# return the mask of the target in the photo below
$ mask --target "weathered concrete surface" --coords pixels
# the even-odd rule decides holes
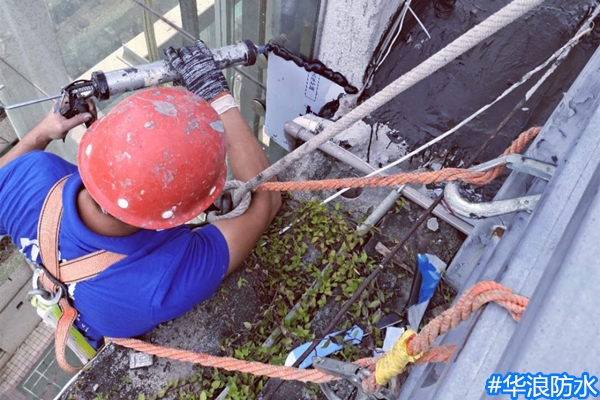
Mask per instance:
[[[5,352],[7,356],[0,359],[0,368],[7,362],[17,349],[30,334],[40,321],[40,319],[35,310],[27,301],[26,295],[30,288],[30,278],[32,273],[23,255],[15,249],[11,249],[11,251],[0,267],[0,348]]]
[[[272,295],[260,299],[256,293],[264,278],[257,272],[242,270],[226,279],[223,285],[226,291],[220,291],[210,301],[204,302],[182,317],[162,325],[142,338],[161,345],[219,355],[224,354],[219,345],[220,339],[234,336],[245,329],[243,322],[254,321],[259,317],[261,308],[269,304],[273,299]],[[146,393],[146,399],[158,392],[169,382],[180,379],[188,378],[198,372],[197,368],[189,364],[155,358],[153,366],[135,370],[129,370],[129,358],[130,350],[110,345],[96,359],[61,398],[66,400],[71,393],[76,399],[91,400],[103,395],[136,399],[142,393]],[[399,255],[407,265],[413,267],[415,252],[427,252],[439,255],[445,261],[449,263],[464,237],[446,224],[440,221],[440,230],[432,232],[423,225]],[[380,225],[381,233],[373,236],[365,247],[370,257],[380,260],[381,256],[374,250],[376,244],[381,241],[390,248],[395,244],[391,238],[399,238],[406,233],[421,212],[419,206],[407,205],[403,208],[395,207]],[[345,165],[319,152],[315,152],[279,179],[310,179],[347,176],[349,170]],[[390,308],[401,314],[411,287],[410,277],[399,265],[390,265],[378,280],[379,289],[395,294],[389,303]],[[340,198],[346,208],[352,225],[361,219],[384,197],[389,193],[389,189],[367,189],[355,199]],[[341,305],[332,295],[325,307],[319,311],[312,321],[310,330],[318,337],[322,337],[324,328],[331,320]],[[305,385],[288,381],[277,392],[272,400],[311,399]],[[323,198],[334,191],[307,193],[297,192],[291,202],[296,205],[296,199],[305,200],[315,197]],[[432,308],[448,303],[440,289],[432,303]],[[178,398],[177,391],[171,390],[163,397],[168,400]],[[364,340],[364,348],[369,349],[373,346],[373,338]],[[241,276],[249,282],[246,286],[238,287],[237,282]],[[269,381],[264,388],[272,387],[273,382]],[[302,292],[308,288],[298,288]]]
[[[329,67],[344,74],[351,84],[358,87],[362,87],[364,74],[375,49],[387,27],[392,16],[404,0],[347,0],[345,1],[331,1],[325,2],[325,8],[322,30],[322,36],[319,40],[319,51],[317,57]]]
[[[4,118],[0,115],[0,151],[1,151],[8,147],[17,137],[15,132],[8,118]]]
[[[233,331],[244,329],[243,322],[248,321],[258,312],[259,302],[252,287],[253,280],[244,275],[248,281],[248,285],[238,288],[237,281],[243,272],[239,272],[227,278],[223,285],[226,291],[221,290],[209,301],[202,303],[183,316],[160,326],[141,338],[145,340],[165,346],[217,355],[221,354],[219,340]],[[159,391],[167,382],[189,377],[198,371],[192,364],[155,358],[153,366],[129,370],[129,355],[134,351],[110,344],[104,349],[81,375],[73,387],[60,398],[66,399],[71,392],[78,399],[94,399],[101,394],[115,395],[115,387],[120,399],[137,399],[140,393],[152,394]],[[175,393],[171,393],[167,398],[177,398]]]

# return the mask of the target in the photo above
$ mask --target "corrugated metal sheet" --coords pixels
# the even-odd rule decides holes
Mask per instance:
[[[478,223],[449,268],[447,280],[464,290],[477,281],[495,280],[532,299],[520,323],[515,323],[504,309],[490,305],[441,339],[440,343],[458,343],[458,348],[451,363],[415,366],[398,399],[459,399],[464,400],[488,398],[484,385],[492,373],[522,372],[568,373],[579,377],[585,370],[596,376],[600,373],[600,323],[598,319],[600,298],[597,294],[600,283],[600,228],[600,102],[600,53],[596,52],[546,124],[539,136],[526,154],[539,160],[558,164],[556,175],[547,183],[516,172],[511,175],[496,198],[509,198],[527,194],[544,193],[533,214],[520,213],[483,220]],[[507,228],[501,239],[493,238],[492,231],[499,225]]]

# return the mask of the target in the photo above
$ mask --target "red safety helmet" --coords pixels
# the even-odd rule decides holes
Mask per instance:
[[[217,112],[203,99],[181,88],[155,88],[138,92],[122,101],[108,114],[94,123],[83,136],[79,148],[78,156],[79,170],[84,184],[92,197],[106,212],[128,224],[147,229],[165,229],[187,222],[203,212],[220,194],[227,176],[225,135],[223,125]]]

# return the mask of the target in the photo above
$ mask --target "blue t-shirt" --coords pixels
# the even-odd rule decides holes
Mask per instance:
[[[37,225],[42,205],[51,187],[64,176],[71,174],[64,186],[63,197],[63,212],[59,240],[59,252],[61,260],[70,260],[100,250],[128,255],[124,259],[114,264],[95,277],[69,286],[69,294],[79,315],[76,325],[92,343],[99,343],[103,336],[116,337],[132,337],[148,332],[160,323],[182,315],[200,302],[211,297],[224,277],[229,263],[229,254],[227,244],[221,232],[211,224],[194,232],[183,226],[160,231],[142,230],[124,237],[107,237],[96,234],[85,226],[77,213],[76,198],[83,185],[76,166],[50,153],[35,151],[21,156],[0,169],[0,233],[9,235],[22,253],[33,262],[41,263],[37,238]]]

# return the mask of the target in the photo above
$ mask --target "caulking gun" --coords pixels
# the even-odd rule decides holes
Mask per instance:
[[[86,100],[93,96],[102,101],[121,94],[174,81],[180,78],[179,74],[171,68],[167,61],[163,60],[151,63],[108,72],[98,71],[93,72],[90,80],[78,80],[62,88],[61,94],[49,97],[11,105],[4,105],[0,100],[0,107],[9,110],[59,98],[58,105],[62,105],[65,99],[68,99],[68,105],[62,107],[60,111],[66,118],[70,118],[80,113],[90,111]],[[258,55],[266,52],[265,46],[255,46],[249,39],[232,45],[212,50],[216,64],[221,69],[237,66],[249,66],[255,63]],[[88,127],[96,120],[96,115],[91,120],[85,123]],[[5,86],[0,85],[0,90]]]

